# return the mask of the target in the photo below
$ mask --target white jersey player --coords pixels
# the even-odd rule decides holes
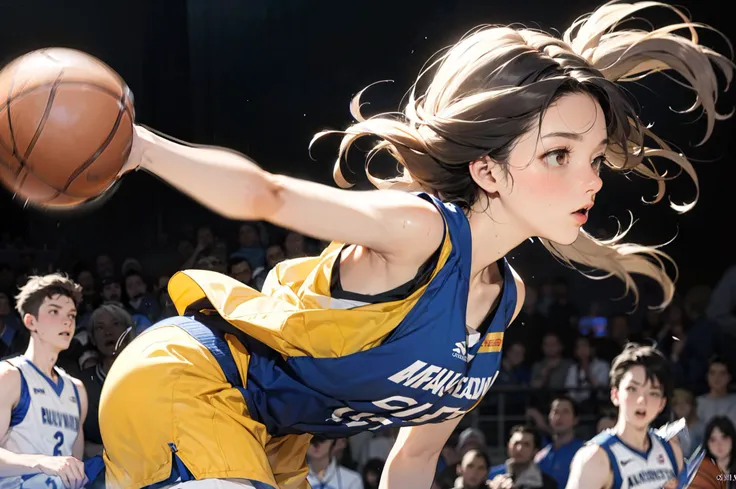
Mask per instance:
[[[60,352],[68,348],[75,331],[76,305],[81,290],[78,285],[61,275],[54,274],[41,277],[31,277],[17,297],[17,308],[31,334],[29,345],[24,355],[0,363],[0,489],[79,489],[87,483],[82,462],[84,443],[82,428],[87,409],[87,396],[82,383],[60,370],[55,364]]]
[[[627,346],[621,354],[614,359],[611,369],[611,401],[619,408],[617,426],[603,432],[591,440],[577,452],[571,465],[567,489],[673,489],[677,487],[677,478],[684,468],[684,458],[676,436],[668,442],[649,427],[666,405],[668,395],[672,389],[672,379],[666,359],[655,348],[631,344]]]

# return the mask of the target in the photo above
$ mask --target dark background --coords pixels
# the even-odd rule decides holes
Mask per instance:
[[[54,45],[80,49],[100,58],[120,73],[135,94],[137,121],[189,142],[227,146],[245,152],[268,170],[330,183],[338,138],[320,141],[309,156],[308,142],[319,130],[344,128],[352,121],[347,107],[353,94],[378,80],[395,80],[371,89],[366,95],[369,113],[395,109],[427,58],[479,24],[521,23],[530,27],[564,30],[575,18],[595,8],[599,2],[400,0],[349,2],[330,0],[129,0],[125,2],[64,0],[0,1],[0,60],[3,64],[30,50]],[[703,147],[695,147],[706,129],[696,114],[674,114],[692,105],[693,95],[661,76],[653,76],[642,86],[631,84],[627,88],[638,97],[644,122],[653,123],[657,134],[681,149],[696,163],[701,185],[700,202],[692,212],[679,217],[663,202],[654,206],[641,206],[640,198],[653,196],[655,184],[608,173],[589,226],[615,231],[615,217],[627,222],[630,209],[638,220],[630,239],[649,245],[677,239],[665,249],[679,262],[682,286],[715,282],[734,260],[731,234],[734,221],[734,121],[718,122],[712,139]],[[184,223],[207,223],[224,235],[234,235],[237,224],[215,216],[153,177],[139,172],[127,177],[114,196],[100,208],[60,214],[25,208],[5,190],[0,191],[1,229],[22,235],[36,245],[84,258],[105,251],[121,257],[135,256],[153,245],[161,233],[175,235]],[[564,272],[539,245],[526,244],[512,253],[513,263],[528,283]],[[710,24],[733,39],[733,24],[714,1],[683,1],[678,4],[689,10],[694,20]],[[571,288],[580,301],[617,296],[623,290],[615,280],[595,284],[583,280]],[[671,186],[668,196],[678,203],[694,197],[694,187],[684,176]],[[705,32],[701,41],[729,55],[727,42],[716,34]],[[677,19],[662,8],[644,12],[655,23]],[[729,112],[736,103],[732,92],[720,99],[720,112]]]

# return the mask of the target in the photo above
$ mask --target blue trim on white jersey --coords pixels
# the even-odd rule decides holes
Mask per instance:
[[[54,383],[54,381],[50,378],[42,371],[29,359],[24,357],[26,362],[30,365],[47,381],[54,391],[56,393],[57,397],[61,395],[64,385],[64,380],[62,375],[57,372],[58,379],[58,383]]]
[[[11,413],[11,418],[9,427],[11,428],[22,423],[30,407],[31,399],[28,384],[21,370],[16,368],[19,374],[21,379],[20,396],[18,404],[13,409]]]
[[[610,489],[620,489],[622,485],[623,481],[616,458],[609,445],[618,441],[619,441],[618,437],[611,433],[604,431],[595,436],[590,442],[597,445],[604,450],[607,456],[613,477],[613,482]]]
[[[676,476],[680,475],[679,465],[676,458],[673,447],[669,441],[662,438],[660,438],[666,452],[669,458]]]

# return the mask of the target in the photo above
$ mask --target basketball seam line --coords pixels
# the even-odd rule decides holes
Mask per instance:
[[[13,130],[10,107],[13,102],[37,91],[54,86],[55,82],[38,85],[26,90],[13,94],[13,89],[15,85],[15,74],[12,79],[8,97],[5,103],[0,105],[0,112],[6,108],[8,112],[8,123],[10,131],[12,148],[6,147],[5,142],[0,138],[0,146],[14,157],[19,166],[15,172],[15,178],[19,178],[22,170],[27,165],[17,156],[17,147]],[[107,94],[116,99],[120,96],[110,90],[94,83],[75,81],[62,81],[55,86],[68,85],[74,85],[85,86]],[[49,183],[35,172],[31,169],[33,176],[53,190],[58,193],[52,199],[57,197],[62,191]],[[121,85],[122,98],[118,101],[125,99],[127,85]],[[134,117],[132,111],[125,107],[123,112],[127,112],[132,122]],[[26,174],[21,181],[21,185],[17,186],[15,193],[22,188],[22,184],[25,180]],[[3,164],[11,170],[10,164],[3,160]],[[118,75],[118,80],[124,82]],[[73,197],[83,197],[70,194]]]
[[[54,199],[63,193],[69,197],[78,198],[87,198],[91,199],[97,197],[90,197],[73,194],[57,188],[49,183],[35,172],[32,167],[27,166],[22,169],[25,169],[27,173],[31,173],[33,176],[52,190],[53,190],[57,193],[50,198],[42,200],[36,203],[41,205],[50,203]],[[123,112],[128,114],[132,121],[133,120],[130,112],[127,107]],[[19,185],[16,190],[16,193],[23,186]],[[24,182],[27,174],[22,178]]]
[[[59,196],[63,192],[67,195],[71,197],[78,198],[86,198],[88,197],[73,194],[69,193],[62,189],[59,189],[53,185],[49,183],[35,172],[32,167],[27,166],[20,169],[25,169],[28,173],[32,173],[34,177],[51,189],[57,192],[56,195],[37,203],[40,204],[48,203],[52,200]],[[133,122],[133,117],[128,107],[124,107],[123,114],[127,113],[131,120]],[[16,187],[16,192],[22,188],[22,184]],[[25,175],[22,180],[25,181]],[[18,176],[20,173],[18,171]]]
[[[123,114],[126,112],[127,108],[125,104],[126,98],[126,91],[123,90],[122,96],[118,101],[120,109],[117,115],[115,122],[108,135],[96,152],[86,161],[75,170],[69,178],[63,190],[65,192],[68,188],[79,175],[91,166],[109,145],[116,134],[120,124]]]
[[[24,155],[20,161],[24,167],[39,138],[51,111],[59,83],[65,71],[62,68],[54,84],[51,88],[45,109],[35,131],[34,135],[29,143]]]

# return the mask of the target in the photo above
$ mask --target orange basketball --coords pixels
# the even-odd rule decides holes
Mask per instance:
[[[726,489],[727,485],[725,476],[721,470],[714,461],[707,457],[702,462],[697,471],[688,489]]]
[[[0,182],[27,203],[50,207],[73,206],[98,196],[111,186],[129,156],[133,139],[134,110],[132,94],[121,77],[103,62],[83,52],[62,48],[49,48],[32,52],[16,59],[0,71]]]

